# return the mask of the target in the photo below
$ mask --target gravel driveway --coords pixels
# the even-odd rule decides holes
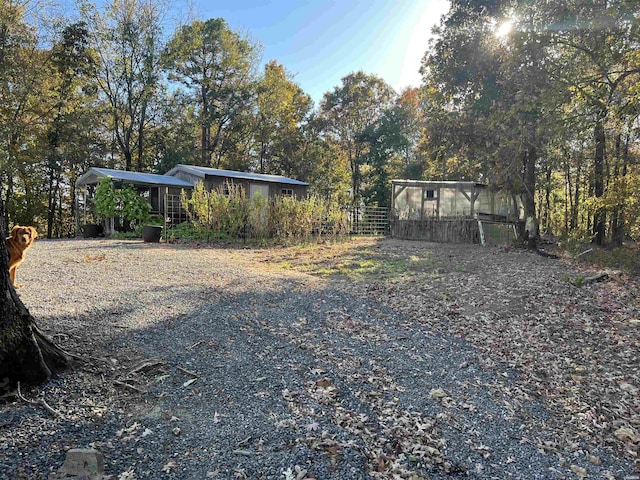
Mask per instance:
[[[68,448],[96,448],[104,453],[106,475],[113,479],[237,479],[494,478],[498,479],[639,478],[632,462],[606,448],[585,450],[578,440],[573,448],[542,448],[533,442],[531,425],[542,425],[535,435],[553,444],[556,433],[544,429],[550,414],[541,399],[519,394],[505,395],[503,386],[518,378],[518,371],[486,359],[475,347],[458,337],[438,333],[425,324],[417,324],[370,295],[359,295],[339,280],[330,280],[271,266],[259,251],[106,240],[37,241],[17,273],[18,292],[41,328],[66,349],[83,357],[87,363],[24,395],[43,399],[64,417],[54,419],[45,411],[18,401],[0,404],[0,479],[46,478],[61,467]]]

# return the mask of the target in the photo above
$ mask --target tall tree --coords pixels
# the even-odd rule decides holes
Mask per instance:
[[[85,23],[77,23],[64,27],[51,52],[49,94],[51,105],[51,110],[46,129],[46,166],[47,188],[47,238],[51,238],[56,232],[58,237],[64,233],[61,224],[64,224],[63,215],[64,202],[60,201],[63,192],[70,183],[69,177],[73,177],[73,154],[82,143],[77,133],[77,127],[87,115],[87,111],[93,104],[95,98],[93,85],[89,82],[95,77],[95,63],[88,46],[89,35]],[[95,122],[87,122],[86,130],[90,131]],[[68,199],[72,210],[74,199]]]
[[[530,245],[534,248],[537,229],[535,197],[538,164],[543,150],[543,123],[550,118],[549,77],[544,67],[548,40],[540,26],[543,19],[537,10],[527,2],[461,1],[453,1],[449,14],[443,18],[433,50],[424,58],[423,71],[427,95],[444,91],[447,96],[433,105],[441,112],[433,117],[453,118],[462,127],[441,134],[448,144],[456,147],[452,153],[481,163],[480,171],[482,176],[473,180],[485,179],[522,195]],[[496,26],[507,15],[515,12],[520,21],[509,38],[498,38]]]
[[[382,78],[359,71],[342,77],[342,84],[336,87],[330,92],[325,93],[319,109],[326,120],[327,134],[340,145],[349,162],[351,174],[352,203],[357,204],[361,201],[361,166],[369,146],[362,138],[362,134],[369,128],[377,123],[394,98],[395,92]]]
[[[27,6],[36,7],[36,4],[27,0],[0,0],[0,100],[0,170],[0,193],[5,198],[7,219],[17,222],[34,222],[38,210],[36,202],[25,201],[31,196],[33,188],[42,182],[40,177],[36,178],[32,175],[36,157],[35,151],[40,134],[41,120],[48,110],[47,105],[42,100],[46,98],[44,94],[47,77],[47,57],[38,48],[39,37],[36,27],[28,24],[25,19]]]
[[[301,126],[307,119],[312,107],[313,103],[310,97],[304,93],[298,85],[288,78],[289,75],[283,66],[271,60],[264,66],[264,74],[257,85],[257,96],[256,101],[257,107],[256,130],[259,172],[290,176],[299,176],[295,171],[296,157],[301,139]]]
[[[160,54],[162,50],[161,36],[162,32],[161,25],[162,13],[157,3],[150,0],[114,0],[107,6],[105,15],[98,13],[92,4],[85,3],[82,10],[85,18],[93,34],[94,47],[99,56],[99,71],[97,82],[107,104],[112,123],[113,133],[118,151],[123,157],[125,170],[131,170],[135,166],[137,170],[142,171],[147,167],[143,164],[145,139],[150,105],[158,89],[160,70]]]
[[[370,168],[367,185],[363,192],[363,196],[367,204],[376,204],[380,206],[390,206],[391,191],[390,172],[395,160],[403,155],[410,146],[410,141],[403,131],[403,116],[406,112],[397,105],[384,112],[378,123],[367,127],[361,136],[361,140],[369,145],[368,150],[364,157],[365,162]]]
[[[394,108],[397,113],[397,118],[400,125],[400,129],[406,140],[402,149],[400,160],[400,164],[395,166],[393,170],[393,174],[396,178],[421,179],[426,168],[425,159],[425,155],[421,147],[421,143],[426,133],[426,126],[424,109],[421,101],[419,88],[414,87],[408,88],[401,92],[396,101]]]
[[[179,163],[196,164],[199,158],[199,151],[197,147],[198,139],[198,124],[195,106],[184,92],[175,91],[160,96],[160,101],[158,105],[157,119],[152,132],[154,149],[153,170],[158,173],[165,173]]]
[[[301,160],[299,156],[302,124],[307,121],[313,105],[311,98],[295,83],[290,78],[284,67],[274,61],[269,61],[265,66],[263,75],[257,85],[257,104],[256,133],[258,160],[258,172],[263,173],[278,174],[288,176],[300,177],[300,172],[296,167]]]
[[[592,123],[593,157],[592,190],[596,200],[605,197],[605,189],[608,179],[607,171],[611,172],[608,163],[607,143],[615,150],[615,139],[626,123],[621,120],[630,104],[628,87],[638,81],[628,82],[630,78],[640,76],[640,57],[637,52],[640,47],[638,36],[640,29],[640,7],[637,2],[613,1],[565,2],[561,8],[553,8],[545,13],[554,21],[552,41],[557,46],[554,73],[558,86],[572,92],[572,101],[584,104],[583,112]],[[606,238],[606,211],[598,205],[602,202],[597,202],[593,220],[593,240],[598,245],[604,245]],[[607,126],[611,126],[612,141],[607,142]]]
[[[198,114],[201,132],[200,164],[219,166],[222,159],[224,140],[241,116],[242,112],[252,105],[253,86],[258,57],[258,47],[247,38],[229,28],[225,20],[220,18],[203,21],[196,20],[190,24],[180,27],[169,41],[164,54],[164,64],[170,73],[170,78],[179,81],[187,87],[198,107]]]

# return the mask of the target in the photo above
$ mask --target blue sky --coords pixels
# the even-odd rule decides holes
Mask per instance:
[[[342,77],[352,72],[360,70],[380,76],[398,91],[408,86],[418,86],[420,82],[419,68],[421,59],[427,48],[432,26],[438,23],[440,16],[448,10],[448,0],[238,0],[225,1],[204,0],[172,0],[172,16],[178,16],[182,22],[188,21],[187,11],[199,19],[224,17],[233,29],[248,35],[263,45],[263,63],[274,59],[295,75],[294,80],[318,103],[324,93],[339,85]]]

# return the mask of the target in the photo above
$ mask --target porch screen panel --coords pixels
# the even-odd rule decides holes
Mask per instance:
[[[421,215],[422,197],[422,187],[406,186],[399,195],[398,194],[394,201],[394,207],[400,219],[419,219]]]
[[[475,210],[477,214],[494,214],[500,212],[494,212],[491,199],[492,195],[490,191],[486,189],[482,189],[479,194],[476,200],[475,205]]]
[[[440,189],[441,198],[440,196],[440,217],[449,217],[457,215],[456,196],[456,188],[444,187]]]

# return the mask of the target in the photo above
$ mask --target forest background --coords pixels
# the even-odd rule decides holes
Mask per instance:
[[[442,17],[422,60],[422,85],[396,93],[382,78],[360,71],[348,74],[315,105],[288,70],[274,58],[261,67],[261,45],[220,18],[187,21],[169,34],[163,30],[162,5],[149,0],[114,0],[99,8],[88,0],[78,3],[78,16],[55,16],[38,0],[0,0],[0,193],[6,204],[8,224],[35,224],[48,238],[75,236],[75,180],[92,165],[160,174],[181,163],[288,176],[310,182],[310,192],[337,204],[390,204],[390,178],[478,181],[522,195],[526,216],[536,218],[543,232],[619,245],[626,239],[640,239],[639,115],[640,111],[640,3],[636,0],[570,0],[543,2],[520,0],[452,0],[449,12]]]

